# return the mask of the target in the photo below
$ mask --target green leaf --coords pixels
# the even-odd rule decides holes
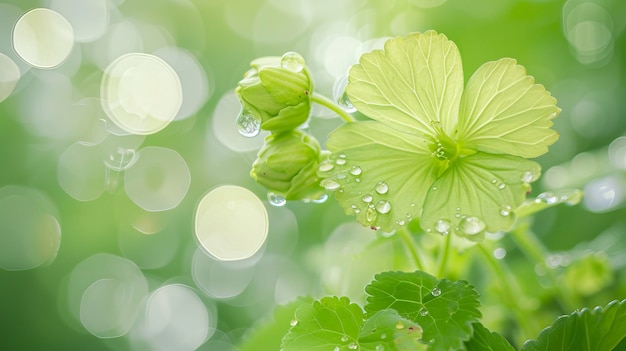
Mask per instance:
[[[522,351],[565,350],[590,351],[611,351],[626,335],[626,300],[619,301],[615,300],[608,304],[605,308],[597,307],[592,310],[585,308],[580,311],[576,311],[569,315],[559,317],[552,325],[541,332],[536,340],[526,342],[522,347]]]
[[[295,301],[289,303],[285,305],[276,307],[271,318],[262,322],[252,333],[244,337],[244,342],[238,347],[242,351],[273,350],[279,350],[281,345],[281,340],[288,332],[294,319],[294,315],[297,308],[305,304],[311,304],[314,299],[307,297],[305,298],[299,298]]]
[[[421,341],[422,335],[422,329],[418,324],[402,317],[395,310],[388,309],[377,312],[365,321],[359,339],[360,350],[367,351],[411,351],[428,350],[428,345]]]
[[[426,231],[438,232],[444,234],[448,232],[455,232],[471,240],[479,237],[484,230],[491,232],[510,229],[515,220],[514,211],[524,200],[528,185],[525,178],[526,174],[539,174],[540,166],[535,162],[518,157],[505,155],[494,155],[483,153],[476,154],[457,159],[431,187],[425,201],[421,222]]]
[[[515,351],[515,348],[501,335],[495,332],[491,332],[480,323],[473,323],[473,333],[472,337],[469,341],[465,342],[466,351]]]
[[[440,123],[446,132],[451,132],[456,124],[458,108],[463,88],[463,75],[460,55],[455,44],[444,35],[431,31],[423,33],[414,33],[407,36],[389,40],[385,43],[384,50],[378,50],[362,55],[359,63],[350,69],[347,90],[350,101],[360,112],[397,130],[414,134],[419,136],[435,134],[435,128]]]
[[[446,350],[462,348],[464,341],[469,339],[472,334],[471,323],[475,322],[480,316],[478,294],[471,285],[463,281],[453,282],[445,279],[439,280],[429,274],[419,271],[411,273],[401,272],[388,272],[376,275],[375,280],[365,288],[368,296],[365,308],[369,317],[384,309],[394,309],[403,317],[415,322],[423,328],[423,339],[429,342],[430,350]]]
[[[286,351],[348,351],[352,347],[358,345],[359,332],[363,324],[363,311],[357,304],[351,303],[347,297],[325,297],[318,301],[300,306],[296,311],[294,324],[287,335],[283,338],[281,350]]]
[[[505,58],[499,60],[483,64],[471,77],[463,94],[459,114],[458,139],[465,147],[484,152],[499,154],[509,154],[527,158],[533,158],[548,152],[548,147],[558,139],[558,134],[550,128],[553,124],[552,120],[561,111],[556,105],[556,100],[542,85],[534,84],[534,78],[526,75],[525,67],[516,64],[516,60]]]
[[[427,191],[436,178],[438,161],[432,157],[430,151],[420,138],[413,135],[399,132],[378,122],[370,121],[345,124],[330,134],[327,147],[332,153],[330,160],[320,165],[319,176],[325,178],[321,184],[327,188],[335,190],[335,196],[347,214],[355,215],[360,224],[377,228],[390,232],[403,226],[411,219],[418,216]]]

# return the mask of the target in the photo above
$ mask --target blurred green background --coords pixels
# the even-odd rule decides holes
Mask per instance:
[[[190,296],[194,303],[182,307],[201,312],[198,320],[181,321],[177,327],[188,330],[197,325],[208,339],[200,350],[236,350],[240,339],[255,322],[267,315],[276,304],[285,303],[301,295],[346,294],[358,300],[363,287],[377,271],[409,268],[398,255],[402,252],[393,241],[371,246],[378,234],[358,227],[331,198],[323,204],[288,203],[285,207],[269,206],[264,190],[247,176],[263,138],[246,139],[237,135],[235,122],[240,107],[231,92],[254,58],[266,55],[279,56],[288,51],[300,52],[314,76],[316,92],[332,97],[334,84],[363,53],[380,47],[385,38],[432,29],[447,35],[460,48],[466,80],[483,62],[512,56],[557,98],[563,111],[554,123],[561,139],[539,160],[545,173],[533,190],[533,195],[551,189],[584,188],[586,197],[578,207],[558,206],[536,215],[531,227],[551,252],[557,268],[572,267],[562,260],[575,251],[580,256],[593,249],[600,267],[580,263],[563,276],[579,285],[580,307],[600,305],[626,297],[626,126],[626,2],[619,0],[471,0],[316,0],[196,0],[0,1],[0,51],[16,63],[21,73],[13,92],[0,105],[0,195],[12,184],[46,197],[42,211],[55,217],[62,233],[57,257],[36,268],[19,270],[0,269],[0,350],[67,350],[184,349],[191,344],[176,344],[175,336],[156,346],[134,341],[131,336],[101,339],[89,333],[72,312],[71,274],[81,262],[102,252],[128,259],[146,280],[149,291],[171,284],[187,287],[170,296]],[[191,177],[189,188],[176,208],[150,212],[142,209],[124,188],[124,172],[105,170],[101,162],[118,151],[114,142],[92,158],[82,156],[59,167],[68,148],[78,142],[100,143],[107,136],[97,125],[102,72],[115,57],[130,52],[153,53],[171,63],[183,81],[183,114],[161,132],[128,142],[130,150],[154,146],[175,150],[186,163]],[[225,183],[248,188],[264,201],[269,213],[269,238],[261,253],[241,264],[220,262],[199,254],[194,232],[194,211],[203,194]],[[68,59],[55,69],[40,69],[29,66],[15,54],[11,37],[14,24],[27,10],[40,7],[53,8],[91,31],[77,40]],[[472,267],[461,277],[485,290],[484,313],[501,330],[507,329],[505,311],[489,300],[488,283],[481,280],[480,267]],[[328,111],[318,108],[308,126],[320,141],[342,121]],[[535,276],[534,268],[508,240],[501,241],[512,269],[521,276]],[[562,311],[527,291],[547,313],[537,316],[540,330]],[[1,236],[26,227],[2,214]],[[145,172],[168,172],[167,159]],[[11,80],[5,67],[0,67],[0,84]],[[68,180],[63,166],[82,170]],[[72,13],[72,7],[95,9],[88,13]],[[78,190],[81,174],[91,180]],[[3,201],[0,210],[9,212],[11,201]],[[119,305],[129,302],[122,293]],[[100,264],[113,264],[112,256]]]

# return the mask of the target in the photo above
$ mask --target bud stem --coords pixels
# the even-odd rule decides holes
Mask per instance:
[[[316,103],[327,108],[332,111],[338,114],[344,121],[348,123],[355,122],[355,120],[352,115],[343,110],[342,108],[335,104],[329,99],[323,95],[315,94],[311,93],[311,102]]]

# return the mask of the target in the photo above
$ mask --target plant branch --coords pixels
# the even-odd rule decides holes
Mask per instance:
[[[405,226],[397,231],[401,238],[405,244],[405,249],[407,249],[411,258],[412,258],[417,269],[424,272],[424,266],[421,261],[420,256],[418,252],[417,246],[412,236],[406,228]]]
[[[345,122],[349,123],[357,121],[348,113],[342,109],[325,96],[311,93],[311,101],[325,107],[334,112],[338,114]]]
[[[438,267],[437,277],[441,279],[445,276],[446,273],[447,263],[451,247],[452,234],[447,234],[445,237],[444,244],[443,248],[439,252],[438,262],[439,268]]]

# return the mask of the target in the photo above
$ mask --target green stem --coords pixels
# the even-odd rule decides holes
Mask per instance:
[[[356,121],[352,116],[325,96],[311,93],[311,101],[325,107],[334,112],[338,114],[345,122],[350,123]]]
[[[417,246],[412,236],[407,229],[404,227],[397,231],[401,238],[405,244],[405,248],[408,250],[409,254],[413,260],[416,267],[419,271],[424,271],[424,267],[417,250]]]
[[[576,302],[574,295],[560,284],[558,284],[556,275],[552,269],[546,265],[546,259],[549,253],[542,243],[529,228],[530,224],[528,222],[524,222],[511,232],[512,237],[516,244],[528,259],[530,259],[534,264],[544,268],[548,276],[558,295],[557,300],[564,311],[572,311],[576,309],[578,304]]]
[[[439,267],[437,275],[438,278],[444,278],[446,273],[447,263],[451,247],[452,234],[448,234],[445,236],[444,247],[440,250],[439,254],[438,263]]]
[[[521,304],[526,300],[516,282],[512,280],[513,274],[508,269],[504,262],[497,260],[483,244],[477,244],[478,248],[486,262],[491,266],[496,275],[502,289],[502,296],[503,298],[511,308],[514,315],[523,332],[524,339],[534,336],[536,332],[535,328],[533,328],[529,315],[525,310]]]

